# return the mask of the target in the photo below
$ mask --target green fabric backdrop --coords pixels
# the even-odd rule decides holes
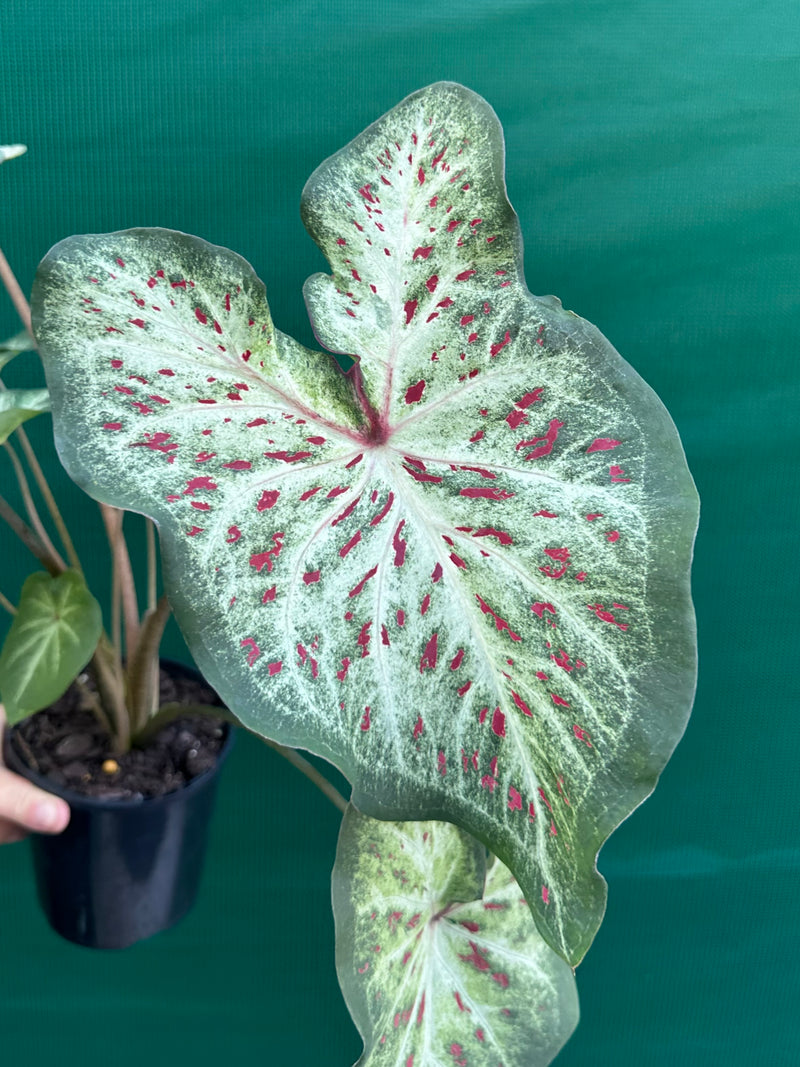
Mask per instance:
[[[25,141],[30,154],[0,169],[0,241],[27,289],[39,257],[67,234],[154,224],[193,232],[244,254],[265,280],[278,327],[312,344],[301,294],[302,281],[324,264],[299,220],[299,192],[315,165],[410,91],[441,78],[461,81],[489,99],[507,130],[509,190],[526,238],[528,283],[596,323],[663,398],[681,431],[704,506],[694,577],[701,647],[701,676],[693,719],[655,795],[611,839],[599,863],[610,884],[608,916],[578,976],[583,1022],[558,1061],[563,1067],[799,1064],[798,981],[797,578],[791,552],[798,530],[798,174],[800,170],[800,8],[795,0],[415,0],[360,3],[355,0],[187,0],[176,6],[153,0],[3,0],[0,10],[0,142]],[[201,902],[180,928],[123,953],[95,954],[58,941],[37,912],[25,844],[0,851],[0,1059],[4,1064],[131,1067],[172,1062],[351,1065],[361,1047],[336,985],[328,883],[338,824],[337,811],[277,756],[251,737],[242,737],[226,770]],[[30,562],[1,534],[0,589],[15,598]],[[78,529],[83,555],[98,562],[92,583],[105,589],[98,530]],[[51,466],[72,525],[82,525],[78,495]],[[0,296],[0,337],[18,329],[10,304]],[[31,381],[34,359],[8,368],[9,385]],[[46,449],[49,425],[41,418],[32,431]],[[183,654],[174,633],[166,651]]]

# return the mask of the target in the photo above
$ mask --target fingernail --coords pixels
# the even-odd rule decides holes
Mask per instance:
[[[32,819],[35,829],[45,832],[51,832],[59,830],[63,828],[64,821],[61,806],[50,802],[42,802],[37,804],[33,810]]]

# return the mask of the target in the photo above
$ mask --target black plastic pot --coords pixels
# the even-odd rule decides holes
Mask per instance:
[[[45,790],[64,798],[71,807],[69,826],[59,835],[32,834],[31,839],[39,901],[52,928],[69,941],[92,948],[122,949],[173,926],[187,914],[195,900],[200,881],[219,771],[233,743],[233,730],[224,723],[225,737],[216,765],[180,789],[164,796],[139,800],[111,800],[81,795],[59,786],[22,764],[10,743],[11,732],[7,729],[2,743],[5,765]],[[198,675],[180,664],[180,673]]]

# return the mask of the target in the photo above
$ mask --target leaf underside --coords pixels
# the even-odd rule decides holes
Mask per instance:
[[[263,286],[247,263],[233,253],[171,230],[144,230],[71,238],[51,250],[36,276],[33,316],[53,402],[58,447],[69,473],[96,498],[151,515],[159,526],[168,594],[198,666],[245,724],[273,739],[326,756],[349,777],[359,809],[380,819],[449,819],[486,843],[515,873],[544,939],[573,965],[583,956],[603,916],[606,889],[594,862],[606,836],[648,795],[685,726],[695,686],[695,640],[688,576],[698,503],[676,431],[658,398],[591,325],[524,287],[520,230],[504,188],[502,131],[490,106],[465,88],[442,82],[412,95],[315,171],[302,196],[303,219],[334,271],[308,280],[306,298],[316,334],[325,347],[359,361],[345,376],[330,355],[309,351],[273,327]]]
[[[458,828],[442,822],[385,823],[362,815],[350,807],[343,820],[332,880],[339,980],[350,1010],[366,1044],[357,1067],[498,1067],[543,1067],[550,1063],[578,1024],[578,1002],[572,970],[541,940],[519,888],[507,868],[493,857],[487,865],[485,847]]]
[[[0,444],[6,441],[11,434],[23,423],[39,414],[50,410],[50,402],[48,393],[46,389],[12,389],[0,391]]]

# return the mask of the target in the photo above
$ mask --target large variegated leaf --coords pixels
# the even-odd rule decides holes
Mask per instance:
[[[337,942],[337,972],[347,1003],[366,1044],[357,1067],[498,1067],[544,1067],[552,1061],[578,1023],[578,1003],[572,970],[542,941],[510,870],[494,857],[487,866],[484,846],[462,831],[444,822],[381,823],[350,808],[343,820],[332,883]]]
[[[247,725],[285,744],[307,748],[334,761],[351,780],[360,810],[387,819],[442,818],[458,823],[489,846],[515,872],[544,938],[573,964],[583,956],[603,915],[606,888],[594,865],[605,836],[649,793],[684,727],[694,686],[694,628],[687,580],[697,503],[675,428],[658,399],[597,331],[550,299],[533,298],[523,283],[519,226],[504,191],[502,132],[489,105],[462,87],[439,83],[408,98],[315,173],[302,196],[303,217],[334,269],[309,281],[307,296],[316,332],[325,345],[360,361],[346,377],[331,357],[310,352],[273,328],[262,284],[239,256],[185,235],[145,230],[68,239],[47,254],[34,287],[34,319],[51,390],[59,449],[67,469],[90,493],[109,503],[147,513],[159,523],[168,593],[200,668]]]

